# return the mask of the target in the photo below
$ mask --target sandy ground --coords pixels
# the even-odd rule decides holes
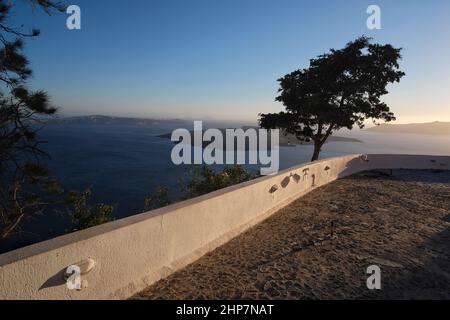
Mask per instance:
[[[132,298],[137,299],[368,299],[377,298],[400,299],[450,299],[450,172],[401,170],[394,170],[392,177],[380,172],[368,172],[337,181],[317,189],[283,209],[256,226],[171,276],[158,282]],[[378,265],[381,269],[381,290],[369,290],[366,285],[367,277],[366,270],[369,265]]]

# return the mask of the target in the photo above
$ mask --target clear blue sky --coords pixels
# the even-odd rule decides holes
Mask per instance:
[[[358,36],[365,35],[372,36],[376,41],[404,48],[402,67],[407,74],[401,83],[391,87],[391,92],[385,99],[398,117],[399,122],[442,120],[450,121],[450,1],[444,0],[349,1],[221,0],[158,1],[138,0],[72,0],[65,3],[80,5],[82,12],[82,31],[70,31],[65,28],[67,15],[59,14],[50,17],[38,11],[25,10],[22,4],[16,7],[15,20],[41,29],[43,35],[27,43],[26,50],[35,73],[31,86],[48,90],[55,104],[61,106],[61,115],[98,114],[168,118],[227,119],[255,120],[259,112],[280,111],[283,107],[274,101],[277,89],[277,78],[298,68],[307,67],[309,59],[333,47],[339,48]],[[368,30],[366,26],[368,4],[379,4],[382,14],[382,30]]]

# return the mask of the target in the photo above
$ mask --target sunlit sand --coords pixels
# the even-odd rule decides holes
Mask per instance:
[[[450,171],[393,170],[392,175],[388,172],[368,172],[337,181],[318,189],[299,199],[258,225],[178,272],[158,282],[133,298],[140,299],[297,299],[384,298],[407,299],[411,298],[450,299]],[[366,268],[371,265],[378,265],[382,271],[381,290],[368,291]]]

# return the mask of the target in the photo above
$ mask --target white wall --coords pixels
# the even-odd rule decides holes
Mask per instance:
[[[64,236],[0,255],[0,299],[113,299],[126,298],[193,261],[247,229],[314,188],[363,170],[396,168],[415,169],[450,169],[450,157],[393,155],[350,155],[342,157],[329,159],[288,169],[274,176],[266,177],[214,192],[210,194],[146,213],[137,215]],[[96,266],[90,273],[82,278],[88,282],[88,287],[80,291],[68,290],[63,279],[64,270],[70,265],[87,258],[96,260]]]

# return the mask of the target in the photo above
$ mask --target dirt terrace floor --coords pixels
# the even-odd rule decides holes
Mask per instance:
[[[393,170],[392,177],[384,172],[366,172],[334,182],[318,189],[299,199],[261,223],[178,272],[160,281],[133,297],[133,299],[369,299],[375,298],[402,299],[450,299],[450,171]],[[366,284],[368,276],[367,267],[371,265],[378,265],[381,269],[381,290],[368,290]]]

